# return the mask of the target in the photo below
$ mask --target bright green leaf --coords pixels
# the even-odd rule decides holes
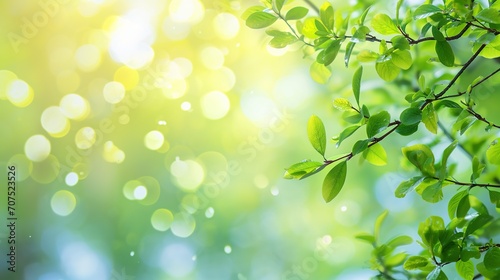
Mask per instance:
[[[376,239],[380,238],[379,237],[381,226],[383,222],[387,216],[389,212],[386,210],[380,214],[377,218],[375,222],[374,231],[375,240]]]
[[[386,111],[382,111],[377,114],[371,116],[368,120],[366,129],[367,135],[369,138],[373,137],[384,130],[389,126],[390,122],[390,114]]]
[[[448,67],[450,67],[454,66],[455,56],[450,44],[446,41],[436,41],[435,44],[435,50],[439,60],[442,64]]]
[[[341,111],[351,111],[353,106],[352,105],[347,99],[343,98],[335,98],[333,102],[333,107]]]
[[[318,30],[315,23],[316,19],[314,18],[306,18],[304,21],[304,23],[302,29],[302,33],[306,38],[313,39],[317,38],[319,36],[315,34]]]
[[[490,202],[496,205],[496,208],[500,208],[500,192],[489,190],[489,192]]]
[[[363,234],[358,234],[354,237],[356,238],[367,242],[372,245],[376,243],[375,237],[373,235],[365,233],[361,233]]]
[[[370,139],[366,139],[362,140],[359,140],[353,145],[352,150],[352,154],[353,156],[358,154],[364,151],[368,148],[368,145],[370,141]]]
[[[484,257],[484,266],[489,270],[498,270],[500,267],[500,248],[496,247],[494,247],[489,249],[486,253]]]
[[[272,36],[274,36],[269,43],[269,45],[275,48],[283,48],[297,41],[297,39],[292,33],[273,30],[275,32],[272,32]],[[269,32],[265,32],[270,35]]]
[[[424,178],[425,177],[420,176],[416,176],[409,179],[400,183],[395,192],[395,196],[398,198],[402,198],[405,197],[408,192],[412,189],[413,189],[421,183]]]
[[[272,3],[273,10],[277,13],[279,13],[281,10],[284,4],[284,2],[287,0],[273,0]]]
[[[416,167],[425,175],[433,176],[435,173],[434,163],[435,159],[433,154],[431,150],[426,146],[422,144],[418,144],[411,146],[402,148],[402,151],[405,157]]]
[[[324,156],[326,147],[326,134],[324,125],[320,118],[315,115],[312,115],[309,119],[307,127],[307,132],[310,143],[311,143],[315,150],[323,156]]]
[[[432,271],[428,275],[426,279],[427,280],[448,280],[448,278],[445,274],[441,269],[442,268],[438,266]]]
[[[450,218],[451,219],[452,219],[456,216],[456,212],[458,207],[459,202],[463,199],[462,198],[468,195],[468,191],[464,190],[455,194],[449,201],[448,204],[448,214]]]
[[[422,121],[427,129],[429,131],[434,134],[437,134],[438,122],[438,116],[436,112],[432,103],[426,106],[422,111]]]
[[[391,55],[391,62],[396,66],[402,69],[406,70],[410,68],[412,66],[413,62],[411,54],[408,50],[395,50]]]
[[[406,125],[412,125],[420,122],[422,118],[422,112],[419,108],[411,107],[406,109],[401,113],[400,118],[401,122]]]
[[[464,234],[464,237],[466,237],[473,233],[477,230],[481,228],[487,224],[487,223],[493,219],[491,216],[487,215],[480,215],[474,218],[469,222]]]
[[[468,193],[462,197],[458,203],[456,211],[456,217],[459,218],[464,218],[467,214],[470,208],[470,199]]]
[[[342,40],[338,39],[337,40],[333,40],[331,44],[324,50],[319,53],[317,57],[317,61],[322,64],[326,66],[330,65],[335,59],[341,47]]]
[[[371,51],[367,50],[363,50],[359,52],[357,56],[357,60],[362,63],[372,62],[376,61],[379,57],[380,56],[378,53]]]
[[[408,50],[410,49],[410,45],[408,41],[404,36],[400,35],[396,35],[391,39],[392,45],[395,49],[402,50]]]
[[[433,15],[438,13],[442,13],[442,10],[439,8],[433,5],[427,4],[425,4],[420,6],[415,10],[413,15],[414,19],[421,19],[426,18]]]
[[[256,12],[252,14],[247,18],[246,23],[247,26],[254,29],[258,29],[267,27],[273,24],[277,19],[278,18],[274,15],[266,12]]]
[[[496,165],[500,165],[500,144],[498,143],[500,139],[500,138],[498,138],[491,143],[487,151],[486,152],[486,157],[488,161],[489,162]]]
[[[455,140],[444,150],[443,155],[441,160],[440,179],[441,181],[445,179],[447,175],[447,161],[449,157],[458,144],[458,141]]]
[[[374,30],[383,35],[398,34],[399,34],[399,31],[397,27],[389,16],[385,14],[377,14],[372,18],[371,25]]]
[[[397,127],[396,132],[401,135],[403,136],[407,136],[411,135],[417,131],[418,131],[418,127],[419,123],[415,123],[417,124],[409,125],[401,124]]]
[[[358,106],[359,107],[360,92],[361,86],[361,81],[363,72],[363,68],[361,65],[355,72],[352,79],[352,88],[355,99]]]
[[[428,265],[429,263],[428,259],[424,257],[420,256],[410,256],[405,262],[403,266],[404,269],[410,271],[408,270],[413,270],[417,269],[422,268]]]
[[[390,59],[386,59],[381,61],[377,61],[375,66],[376,68],[377,73],[384,81],[389,82],[394,81],[392,80],[396,79],[400,72],[400,68],[395,65]]]
[[[443,196],[442,187],[442,183],[443,182],[439,181],[435,183],[425,188],[425,189],[422,193],[422,198],[426,201],[432,203],[436,203],[442,200]]]
[[[333,30],[335,20],[333,7],[331,5],[329,2],[324,2],[320,8],[320,16],[321,20],[326,27],[330,30]]]
[[[329,79],[331,75],[331,72],[326,66],[315,61],[316,62],[313,62],[310,68],[310,74],[313,80],[318,83],[323,84],[325,84]]]
[[[468,261],[472,258],[479,259],[481,256],[481,254],[478,247],[474,246],[472,247],[463,247],[461,253],[461,260],[464,261]]]
[[[307,8],[303,7],[294,7],[287,12],[285,18],[287,20],[297,20],[302,18],[306,16],[309,10]]]
[[[363,157],[369,162],[374,165],[379,166],[383,166],[387,164],[387,154],[385,150],[381,144],[380,143],[376,143],[367,149],[363,151]]]
[[[465,261],[460,260],[456,262],[456,269],[459,274],[463,279],[467,280],[471,280],[473,279],[475,275],[474,265],[471,260]]]
[[[284,177],[286,179],[302,179],[311,175],[317,172],[321,170],[324,165],[320,162],[310,161],[304,161],[295,164],[286,169],[286,171]]]
[[[351,55],[352,55],[352,51],[353,51],[356,44],[357,43],[353,43],[355,42],[349,41],[346,47],[344,59],[345,66],[348,67]]]
[[[481,10],[476,16],[476,18],[482,21],[489,23],[496,24],[500,24],[500,11],[496,9],[488,8]]]
[[[409,236],[403,235],[399,236],[398,236],[387,242],[386,245],[389,247],[393,247],[393,248],[406,245],[413,243],[413,239]]]
[[[326,176],[323,182],[322,192],[324,200],[327,202],[329,202],[335,198],[338,194],[344,185],[347,173],[347,161],[343,161],[334,167],[330,171]]]
[[[358,129],[360,128],[360,125],[356,125],[345,128],[342,132],[341,132],[338,138],[337,147],[339,147],[342,142],[350,136]]]

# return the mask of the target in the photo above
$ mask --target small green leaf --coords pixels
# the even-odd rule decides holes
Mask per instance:
[[[286,170],[284,177],[286,179],[302,179],[320,171],[324,167],[323,163],[319,162],[311,161],[305,161],[294,164],[288,168]]]
[[[357,56],[357,60],[362,63],[372,62],[376,61],[379,57],[380,56],[378,53],[371,51],[367,50],[363,50],[359,52]]]
[[[486,152],[486,157],[487,159],[491,164],[500,165],[500,145],[498,142],[500,139],[500,137],[492,142]]]
[[[442,183],[443,182],[439,181],[435,183],[425,188],[425,189],[422,193],[422,197],[425,201],[433,203],[436,203],[442,200],[443,196],[442,187]]]
[[[431,150],[426,146],[422,144],[418,144],[411,146],[402,148],[402,151],[405,157],[416,167],[425,175],[434,176],[435,172],[434,163],[435,159],[433,154]]]
[[[306,38],[313,39],[317,38],[319,36],[315,34],[318,30],[315,23],[316,19],[314,18],[306,18],[302,27],[302,32],[301,32]]]
[[[380,214],[377,218],[375,222],[374,230],[374,234],[376,241],[379,237],[381,226],[383,222],[387,216],[389,212],[386,210]]]
[[[352,154],[353,156],[358,154],[364,151],[368,148],[368,145],[370,141],[370,139],[366,139],[362,140],[358,140],[353,146],[352,150]]]
[[[465,262],[470,260],[472,258],[479,259],[481,256],[481,254],[478,247],[474,246],[472,247],[463,247],[461,253],[461,260]]]
[[[371,7],[371,6],[367,8],[366,8],[358,20],[358,24],[362,26],[363,26],[365,19]]]
[[[350,136],[358,129],[360,128],[360,125],[354,125],[349,127],[348,127],[343,130],[340,134],[336,146],[339,147],[342,142]]]
[[[459,202],[457,206],[456,213],[456,217],[459,218],[464,218],[467,214],[470,208],[470,201],[468,193],[462,197]]]
[[[325,65],[326,66],[330,65],[335,59],[341,47],[342,40],[340,39],[336,39],[338,40],[333,40],[331,44],[324,50],[319,53],[317,57],[317,62],[318,62]]]
[[[449,157],[458,144],[458,142],[459,141],[455,140],[444,150],[443,155],[441,160],[440,179],[441,181],[445,179],[447,175],[447,161]]]
[[[496,24],[500,24],[500,11],[496,9],[488,8],[481,10],[476,16],[476,18],[482,21],[489,23]]]
[[[386,111],[382,111],[377,114],[371,116],[368,120],[366,129],[367,135],[369,138],[373,137],[384,130],[389,126],[390,122],[390,114]]]
[[[441,269],[441,267],[437,266],[432,272],[428,274],[426,280],[448,280],[447,276],[445,274]]]
[[[448,204],[448,214],[451,220],[452,219],[456,216],[457,209],[460,202],[464,197],[468,195],[468,191],[464,190],[455,194],[450,200]]]
[[[315,150],[323,156],[324,156],[326,147],[326,134],[324,125],[320,118],[315,115],[312,115],[309,119],[307,127],[307,131],[309,140]]]
[[[399,31],[397,27],[389,16],[385,14],[377,14],[372,18],[371,25],[374,30],[383,35],[398,34],[399,34]]]
[[[421,183],[425,177],[420,176],[416,176],[409,179],[400,183],[395,192],[395,196],[398,198],[402,198],[405,197],[408,192],[412,189],[413,189]]]
[[[335,98],[333,102],[333,107],[341,111],[352,111],[353,106],[352,105],[347,99],[343,98]]]
[[[275,30],[270,30],[272,31],[266,31],[269,35],[274,36],[269,43],[269,45],[275,48],[283,48],[297,41],[297,39],[292,33],[288,32],[284,32]]]
[[[479,215],[471,220],[468,225],[463,236],[466,237],[473,233],[477,230],[481,228],[487,224],[487,223],[493,219],[494,218],[488,215]]]
[[[396,35],[391,39],[392,45],[395,49],[402,50],[408,50],[410,49],[410,45],[408,41],[404,36],[400,35]]]
[[[375,237],[373,235],[366,233],[361,233],[363,234],[358,234],[354,237],[356,238],[367,242],[372,245],[376,243]]]
[[[489,195],[491,203],[495,204],[496,206],[496,208],[500,208],[500,192],[496,192],[496,191],[489,190]]]
[[[352,88],[355,99],[358,106],[359,107],[360,92],[361,86],[361,81],[363,72],[363,68],[361,65],[355,72],[353,76],[352,83]]]
[[[274,15],[266,12],[259,11],[252,14],[247,18],[246,23],[247,26],[254,29],[259,29],[267,27],[273,24],[277,19],[278,18]]]
[[[284,4],[284,2],[287,0],[273,0],[272,3],[273,10],[277,13],[279,13],[281,10]]]
[[[415,123],[417,124],[409,125],[401,124],[397,127],[396,132],[401,135],[403,136],[407,136],[411,135],[417,131],[418,131],[418,129],[419,123]]]
[[[459,274],[463,279],[467,280],[471,280],[473,279],[475,275],[474,265],[471,260],[465,261],[460,260],[456,262],[456,269]]]
[[[412,66],[413,62],[411,54],[408,50],[395,50],[391,55],[391,60],[394,65],[402,69],[406,70],[410,68]]]
[[[413,243],[413,239],[409,236],[403,235],[399,236],[398,236],[389,241],[388,241],[386,245],[389,247],[393,247],[393,248],[406,245]]]
[[[323,182],[322,192],[324,200],[327,202],[329,202],[335,198],[338,194],[344,185],[347,173],[347,161],[343,161],[334,167],[330,171],[326,176]]]
[[[450,44],[446,41],[436,41],[435,44],[435,50],[439,60],[442,64],[448,67],[450,67],[454,66],[455,56]]]
[[[325,84],[329,79],[331,75],[331,72],[326,66],[315,61],[316,62],[313,62],[310,68],[310,74],[313,80],[318,83],[321,84]]]
[[[401,122],[406,125],[412,125],[420,122],[422,118],[422,112],[419,108],[411,107],[406,109],[401,113],[400,118]]]
[[[403,266],[404,269],[410,271],[408,270],[413,270],[417,269],[422,268],[428,265],[429,263],[428,259],[424,257],[420,256],[410,256],[405,262]]]
[[[333,30],[335,20],[334,16],[334,12],[333,8],[329,2],[324,2],[320,8],[320,16],[321,20],[326,27],[330,30]]]
[[[423,109],[422,114],[422,121],[426,127],[428,131],[429,131],[434,134],[437,134],[438,122],[438,116],[436,112],[432,103],[430,104],[429,104]]]
[[[387,155],[385,150],[381,144],[380,143],[376,143],[367,149],[363,151],[363,157],[369,162],[374,165],[379,166],[383,166],[387,164]]]
[[[413,15],[414,19],[421,19],[426,18],[433,15],[438,13],[442,13],[442,10],[439,8],[433,5],[427,4],[425,4],[420,6],[415,10]]]
[[[349,41],[346,47],[344,59],[345,66],[348,67],[351,55],[352,55],[352,51],[353,51],[356,44],[357,43],[353,43],[355,42]],[[359,104],[358,105],[359,107]]]
[[[287,20],[297,20],[302,18],[306,16],[309,10],[307,8],[303,7],[294,7],[287,12],[285,18]]]
[[[363,117],[368,118],[370,117],[370,113],[368,107],[366,105],[362,105],[361,112]]]
[[[432,32],[433,36],[436,41],[446,41],[446,40],[445,36],[439,31],[439,29],[435,26],[432,27]]]
[[[484,257],[484,266],[489,270],[498,270],[500,267],[500,248],[496,247],[491,247],[486,253]]]
[[[392,80],[396,79],[400,72],[400,68],[395,65],[390,59],[382,59],[382,61],[377,61],[375,66],[377,73],[384,81],[389,82],[394,81]],[[377,60],[381,60],[380,58]]]

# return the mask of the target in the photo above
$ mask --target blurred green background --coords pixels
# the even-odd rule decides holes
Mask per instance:
[[[17,169],[16,213],[17,217],[17,272],[7,272],[7,226],[0,227],[1,279],[283,279],[366,279],[374,273],[369,270],[369,246],[355,240],[355,233],[372,230],[373,220],[386,208],[391,211],[382,233],[386,240],[398,234],[416,235],[415,226],[430,213],[444,213],[445,204],[429,206],[411,194],[403,200],[394,198],[393,191],[405,175],[399,161],[399,147],[415,139],[391,137],[383,143],[390,155],[387,167],[371,167],[352,160],[345,188],[331,204],[325,204],[321,196],[322,175],[302,181],[288,181],[281,178],[286,167],[303,159],[319,159],[308,143],[305,127],[310,114],[316,114],[324,120],[330,137],[341,132],[340,114],[331,107],[332,98],[350,95],[350,81],[354,67],[346,69],[339,60],[327,85],[316,84],[309,76],[310,59],[304,59],[299,44],[283,49],[270,49],[264,32],[247,28],[240,16],[247,7],[259,4],[257,0],[149,0],[145,1],[119,0],[1,1],[0,130],[2,134],[0,158],[2,164],[0,217],[7,225],[6,196],[6,166],[14,164]],[[402,88],[385,84],[367,66],[364,81],[364,100],[369,104],[392,104],[390,95]],[[334,155],[349,151],[349,143],[338,149],[331,143],[327,154]],[[390,111],[398,109],[396,105],[378,105]],[[407,249],[416,253],[417,245]],[[294,0],[290,6],[304,3]]]

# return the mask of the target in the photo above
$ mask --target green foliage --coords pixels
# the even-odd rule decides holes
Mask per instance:
[[[329,83],[333,67],[353,67],[351,84],[353,98],[332,93],[334,113],[341,112],[342,123],[347,123],[333,139],[338,147],[351,144],[350,153],[326,158],[326,134],[323,123],[318,117],[312,116],[307,125],[308,137],[313,147],[322,156],[323,162],[305,161],[290,166],[285,173],[285,179],[301,179],[317,173],[329,165],[336,164],[327,174],[323,183],[323,199],[329,203],[339,194],[347,179],[347,162],[357,156],[376,166],[386,165],[394,151],[393,146],[388,154],[381,142],[391,135],[410,137],[412,144],[401,148],[401,155],[408,164],[402,164],[413,168],[395,190],[395,197],[403,198],[413,191],[425,201],[431,203],[447,200],[447,225],[443,217],[436,215],[428,218],[418,227],[419,243],[423,248],[420,254],[409,256],[403,252],[395,252],[395,248],[412,242],[406,236],[398,236],[385,243],[380,242],[381,225],[387,215],[386,211],[376,220],[374,234],[359,234],[357,238],[373,246],[371,267],[379,273],[376,279],[400,279],[392,275],[403,275],[407,279],[454,279],[444,267],[453,264],[458,278],[475,279],[481,276],[491,279],[500,278],[500,243],[493,239],[489,229],[498,234],[498,212],[491,214],[491,208],[500,208],[500,178],[497,171],[500,160],[500,146],[497,138],[499,126],[489,119],[493,115],[486,111],[488,99],[481,95],[486,83],[498,85],[498,77],[494,78],[500,69],[489,69],[473,63],[500,57],[500,1],[490,1],[488,6],[483,6],[483,2],[463,0],[429,1],[413,6],[402,0],[396,3],[395,18],[362,5],[353,6],[347,13],[327,1],[319,7],[301,7],[302,2],[269,1],[273,9],[252,7],[243,14],[250,28],[267,28],[280,19],[288,30],[267,30],[271,46],[279,48],[298,43],[302,45],[307,58],[311,60],[310,74],[313,80],[322,84]],[[362,86],[366,64],[372,64],[378,77],[391,85],[384,88],[393,102],[390,109],[381,101],[377,104],[364,103],[360,95],[368,96]],[[465,73],[470,73],[475,66],[479,74],[470,79],[462,79]],[[457,166],[470,170],[470,174],[454,175]],[[445,196],[442,188],[454,188],[456,192]],[[364,126],[366,136],[356,132]],[[393,114],[395,107],[400,116]],[[483,108],[480,115],[477,108]]]

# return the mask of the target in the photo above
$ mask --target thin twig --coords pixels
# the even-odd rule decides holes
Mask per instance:
[[[305,3],[309,5],[311,9],[313,9],[318,15],[319,13],[319,8],[313,3],[311,2],[313,1],[308,0],[304,0]]]

